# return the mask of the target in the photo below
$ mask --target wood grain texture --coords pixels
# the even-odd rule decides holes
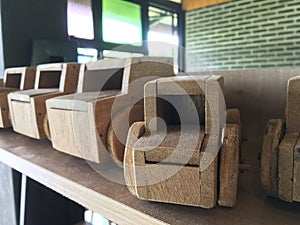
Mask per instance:
[[[214,158],[214,160],[212,160],[212,162],[205,170],[200,173],[201,180],[200,181],[200,207],[208,209],[212,208],[216,205],[217,199],[217,188],[218,190],[217,183],[217,176],[218,166],[217,158]]]
[[[293,177],[293,201],[295,201],[300,202],[300,139],[299,137],[294,148],[294,160]]]
[[[269,121],[266,127],[264,136],[264,140],[261,155],[261,172],[260,177],[263,187],[267,193],[271,196],[278,196],[278,181],[277,183],[278,175],[278,154],[279,144],[282,138],[283,134],[283,121],[280,119],[274,119]]]
[[[160,77],[171,77],[175,75],[173,65],[173,58],[167,57],[161,57],[146,56],[142,57],[127,58],[125,63],[124,78],[122,84],[122,93],[128,93],[132,90],[128,89],[129,84],[143,78],[144,85],[148,81],[156,79]]]
[[[60,92],[62,92],[66,94],[70,94],[75,92],[77,91],[79,76],[80,72],[81,64],[75,63],[64,63],[63,66],[59,87]]]
[[[294,159],[294,148],[300,133],[296,132],[294,133],[286,133],[279,146],[278,163],[278,197],[283,200],[285,201],[292,202],[293,198],[293,181]]]
[[[134,153],[133,148],[138,139],[144,134],[145,130],[145,123],[143,122],[137,122],[133,123],[128,132],[128,134],[124,155],[123,167],[124,173],[125,183],[130,192],[134,195],[136,195],[136,191],[135,176],[133,168],[134,166]]]
[[[51,136],[49,126],[48,118],[47,113],[44,115],[43,122],[43,130],[48,140],[51,141]]]
[[[21,85],[22,77],[26,70],[26,67],[19,67],[17,68],[7,68],[4,72],[3,87],[9,88],[20,89],[21,87]]]
[[[288,89],[287,97],[286,114],[286,132],[299,132],[300,122],[300,76],[297,76],[290,79],[289,78],[287,90]]]
[[[211,208],[215,206],[217,202],[218,178],[218,158],[217,154],[219,149],[218,150],[218,146],[219,136],[217,135],[207,134],[209,135],[205,135],[201,148],[200,159],[200,177],[201,175],[200,184],[200,197],[201,207],[206,208]]]
[[[47,138],[43,128],[45,113],[46,115],[46,100],[55,97],[63,95],[70,92],[74,92],[76,90],[77,86],[80,65],[76,63],[60,63],[58,64],[51,64],[41,65],[37,67],[37,70],[35,84],[35,88],[11,93],[8,96],[9,105],[12,124],[15,131],[33,138],[40,139]],[[56,88],[52,88],[53,82],[53,72],[56,80],[57,73],[60,76],[58,85]],[[43,74],[45,71],[47,75]]]
[[[237,201],[238,178],[239,172],[239,160],[240,138],[240,129],[239,125],[235,124],[227,124],[225,128],[225,132],[221,151],[220,174],[220,181],[219,188],[220,188],[218,204],[222,206],[231,207],[235,206]]]
[[[144,114],[145,120],[145,125],[146,133],[151,133],[151,129],[153,131],[155,131],[158,129],[157,124],[156,118],[157,112],[157,107],[155,107],[157,104],[157,82],[155,79],[154,81],[148,82],[145,84],[144,99],[144,104],[145,110]],[[150,125],[151,122],[151,127]]]
[[[34,88],[34,83],[36,75],[36,68],[34,67],[16,67],[14,68],[9,68],[5,69],[4,74],[4,78],[3,87],[23,90],[30,89]]]
[[[112,90],[110,91],[96,92],[92,92],[78,93],[66,95],[54,98],[47,100],[46,104],[49,109],[53,108],[57,109],[75,111],[87,111],[88,109],[87,107],[88,103],[91,103],[97,100],[106,98],[113,97],[120,94],[120,91],[116,90]]]
[[[241,122],[240,113],[238,109],[227,109],[226,114],[226,124],[234,124],[241,125]]]
[[[287,84],[289,79],[300,74],[300,70],[299,66],[294,68],[280,68],[258,69],[244,70],[222,71],[211,71],[212,74],[222,75],[224,78],[224,91],[227,108],[238,108],[241,113],[241,117],[243,136],[244,141],[242,145],[243,152],[242,156],[251,166],[250,171],[245,173],[253,175],[252,179],[259,180],[260,174],[260,163],[257,159],[258,152],[261,151],[266,123],[272,118],[282,118],[285,113],[288,89],[287,88]],[[252,192],[259,192],[254,181],[251,186],[252,188]],[[204,71],[199,74],[207,75],[208,71]],[[261,193],[267,202],[266,193]]]
[[[54,63],[52,64],[46,64],[38,65],[36,69],[36,77],[34,87],[34,89],[51,88],[58,88],[60,87],[60,83],[62,80],[63,63]]]
[[[21,79],[20,90],[25,90],[34,88],[34,86],[36,75],[36,67],[26,67],[25,71],[22,75]]]
[[[207,78],[205,88],[206,99],[205,106],[205,133],[208,134],[214,134],[216,135],[221,133],[224,124],[225,124],[226,120],[225,115],[226,117],[225,101],[223,92],[224,88],[224,78],[221,76],[214,75]]]
[[[216,204],[217,200],[218,178],[218,151],[220,147],[220,138],[221,126],[218,119],[223,111],[224,124],[225,122],[225,108],[219,102],[223,95],[223,79],[219,76],[180,76],[169,78],[163,78],[148,82],[145,86],[145,133],[142,137],[138,139],[133,148],[134,159],[133,162],[133,170],[135,177],[136,193],[139,198],[146,200],[196,206],[204,208],[213,208]],[[194,117],[190,110],[196,109],[196,115],[200,117],[197,121],[187,120],[183,120],[185,115],[188,117]],[[210,132],[210,127],[214,123],[218,131]],[[184,116],[178,119],[177,120],[176,115],[181,110]],[[158,118],[164,120],[165,127],[161,126]],[[207,111],[212,109],[214,113],[214,122],[212,114]],[[208,115],[210,116],[209,121],[204,118]],[[204,97],[209,94],[209,98]],[[190,105],[186,103],[190,100]],[[203,123],[208,121],[210,124]],[[205,130],[209,131],[207,134]]]
[[[146,157],[145,154],[151,149],[151,145],[145,144],[142,136],[134,146],[134,158],[133,165],[135,178],[135,182],[137,195],[140,199],[186,205],[197,206],[204,208],[211,208],[216,205],[217,193],[217,157],[212,154],[208,151],[202,153],[198,152],[198,165],[200,161],[201,163],[208,164],[201,172],[198,166],[196,166],[185,165],[185,159],[187,154],[180,158],[175,157],[176,161],[172,160],[171,163],[166,159],[158,164],[152,164],[145,161]],[[202,145],[202,151],[207,150],[205,144],[204,147]],[[202,162],[202,158],[209,161]],[[200,137],[201,143],[203,139],[203,132],[202,134],[202,140]],[[171,135],[172,131],[168,134]],[[183,152],[186,149],[182,149]]]
[[[35,74],[36,72],[35,67],[19,67],[15,68],[9,68],[5,70],[4,75],[4,82],[3,87],[0,88],[0,128],[6,128],[11,127],[11,123],[9,117],[9,109],[8,100],[7,98],[8,94],[14,91],[20,90],[24,90],[29,89],[34,87]]]
[[[223,3],[229,2],[232,0],[183,0],[182,5],[182,9],[186,11],[196,10],[197,9],[206,7]]]
[[[89,166],[86,162],[53,150],[48,141],[39,141],[31,140],[23,136],[18,135],[11,138],[18,139],[19,145],[23,139],[22,147],[15,148],[9,140],[10,144],[6,142],[10,147],[20,154],[26,154],[24,161],[19,161],[17,156],[2,149],[0,149],[1,160],[8,159],[7,161],[13,168],[21,170],[30,177],[37,180],[48,187],[55,189],[60,192],[63,191],[65,196],[78,202],[88,208],[99,213],[109,219],[114,221],[118,224],[161,224],[163,225],[168,223],[154,218],[145,212],[141,212],[136,209],[126,205],[125,203],[112,198],[114,196],[120,191],[125,198],[124,193],[129,197],[130,201],[138,201],[132,197],[125,186],[110,182],[101,176]],[[31,157],[33,152],[29,153],[33,146],[37,147],[36,152],[40,156]],[[73,178],[56,173],[59,171],[64,172],[70,175],[76,175]],[[34,163],[29,159],[42,160],[40,165]],[[0,138],[0,141],[3,148],[3,139]],[[28,146],[28,151],[24,148],[24,144]],[[122,171],[115,168],[117,173]],[[101,194],[101,190],[107,193],[105,194]],[[50,170],[51,165],[53,166],[54,170]],[[48,157],[51,155],[53,156],[52,160]],[[6,140],[10,139],[7,135]],[[109,186],[104,187],[105,183]],[[65,160],[60,160],[65,157]],[[8,130],[9,133],[14,134]],[[79,184],[81,180],[83,183]],[[73,186],[72,190],[69,188]],[[38,144],[39,148],[35,145]]]
[[[136,192],[136,196],[141,199],[148,199],[149,195],[148,197],[147,180],[147,175],[146,177],[147,172],[146,161],[145,162],[144,152],[142,151],[137,151],[133,150],[133,170],[134,176],[133,176],[135,180],[134,181]]]
[[[98,154],[94,155],[92,150],[97,147],[92,145],[85,146],[89,150],[83,152],[79,150],[84,146],[80,145],[82,140],[86,142],[93,143],[94,145],[93,137],[90,137],[86,132],[90,130],[85,130],[85,128],[95,129],[95,127],[91,125],[86,113],[79,111],[66,111],[58,109],[53,109],[48,112],[49,117],[55,114],[56,119],[51,121],[50,125],[52,140],[62,139],[61,136],[65,137],[59,142],[53,142],[53,147],[58,150],[63,149],[65,153],[71,154],[78,157],[85,157],[86,159],[93,158],[99,158]],[[77,130],[75,130],[80,124],[82,127],[82,133],[77,133]],[[72,151],[67,151],[67,149],[72,149]],[[62,126],[60,125],[65,124]]]
[[[145,111],[146,133],[150,133],[150,129],[154,132],[159,129],[157,117],[162,117],[167,124],[169,119],[170,120],[168,115],[171,114],[175,116],[177,109],[182,123],[190,123],[188,124],[200,123],[194,118],[196,113],[201,124],[204,124],[205,117],[206,119],[209,115],[208,122],[213,118],[209,112],[208,99],[205,103],[203,94],[209,94],[213,105],[213,101],[217,101],[223,86],[223,81],[221,77],[217,76],[211,76],[207,75],[197,76],[178,76],[169,78],[165,78],[149,82],[145,86]],[[216,115],[219,108],[214,110]],[[171,106],[167,106],[167,102],[169,102]],[[209,89],[207,86],[209,82]],[[173,120],[170,124],[174,123]],[[197,112],[194,112],[196,108]],[[151,127],[149,126],[151,121]]]
[[[156,134],[146,135],[139,139],[135,145],[135,150],[145,152],[145,161],[156,163],[154,162],[174,163],[183,165],[187,164],[192,165],[199,165],[200,161],[200,151],[201,147],[204,137],[204,129],[200,129],[200,126],[185,126],[185,129],[183,129],[179,126],[169,126],[166,135],[162,132],[154,133]]]
[[[79,93],[83,93],[84,85],[84,78],[85,78],[84,74],[87,69],[87,64],[83,64],[80,66],[79,73],[77,88],[77,91],[75,92]]]
[[[157,83],[158,88],[157,93],[159,95],[183,95],[187,93],[187,91],[189,95],[200,95],[205,93],[205,81],[211,76],[209,75],[205,76],[201,76],[201,78],[196,76],[184,76],[180,75],[182,76],[171,77],[169,78],[159,79]]]
[[[0,160],[18,170],[23,172],[39,182],[69,198],[78,202],[86,207],[98,212],[119,224],[158,224],[162,223],[173,224],[195,224],[204,225],[208,224],[221,225],[238,225],[243,224],[280,225],[285,224],[298,225],[300,218],[300,205],[296,203],[291,204],[272,198],[267,198],[260,187],[259,178],[259,162],[257,158],[257,153],[261,149],[265,126],[270,118],[280,118],[284,113],[286,102],[286,83],[290,77],[300,73],[300,68],[274,68],[270,69],[233,71],[217,71],[212,73],[223,75],[225,79],[225,92],[226,102],[229,107],[238,107],[241,111],[244,137],[243,150],[244,156],[251,165],[251,170],[240,175],[238,204],[234,208],[229,210],[218,206],[212,210],[204,210],[200,208],[148,202],[139,200],[130,194],[126,187],[109,181],[98,174],[83,161],[53,150],[47,141],[35,141],[14,133],[9,130],[0,131]]]
[[[139,121],[143,121],[144,117],[144,109],[143,104],[137,104],[131,107],[127,107],[121,111],[120,111],[114,116],[113,117],[108,129],[107,138],[107,148],[112,157],[116,162],[117,164],[122,165],[124,157],[124,152],[128,131],[131,125],[135,122]]]
[[[143,102],[144,84],[150,80],[157,78],[157,76],[174,76],[171,58],[165,57],[138,57],[125,59],[103,60],[87,64],[85,68],[80,68],[80,76],[76,94],[49,100],[47,104],[51,136],[53,145],[57,150],[98,163],[106,161],[110,153],[117,163],[122,163],[125,147],[124,145],[129,127],[132,123],[143,119]],[[97,90],[95,86],[102,87],[104,81],[109,83],[105,90]],[[125,118],[129,109],[131,110],[129,118]],[[67,138],[64,139],[60,138],[61,134],[65,134]],[[66,121],[63,127],[58,121]],[[85,92],[88,90],[93,90],[93,92]],[[112,118],[115,123],[111,123]],[[76,122],[81,120],[86,122]],[[139,83],[136,86],[134,82]],[[119,86],[120,89],[114,89]],[[117,78],[113,78],[116,74]]]
[[[59,92],[59,89],[52,88],[50,89],[32,89],[21,91],[17,91],[13,93],[10,94],[9,98],[13,98],[15,101],[30,102],[30,98],[33,97],[37,96],[50,94],[52,93]]]
[[[290,204],[274,199],[266,198],[261,189],[259,183],[258,174],[254,169],[241,175],[239,185],[240,186],[238,204],[233,208],[229,210],[222,207],[217,207],[211,210],[205,210],[201,208],[141,201],[132,195],[125,186],[112,182],[100,175],[85,161],[53,150],[50,143],[45,140],[37,141],[15,133],[10,130],[0,130],[0,160],[11,167],[22,172],[40,183],[72,200],[77,202],[85,207],[97,212],[120,225],[125,224],[170,224],[175,225],[190,224],[205,225],[209,224],[220,225],[239,225],[243,224],[280,225],[284,224],[295,225],[299,225],[300,215],[299,213],[300,205],[296,203]],[[260,143],[247,142],[243,149],[247,153],[251,153],[250,159],[253,157],[257,163],[253,168],[258,168],[257,151],[252,151],[258,147]],[[123,173],[122,169],[115,167],[109,169],[114,174]],[[98,170],[108,171],[107,167],[103,166]],[[255,132],[257,142],[260,136]],[[266,124],[261,124],[262,132]],[[280,104],[284,105],[283,100]]]
[[[18,93],[12,93],[8,95],[9,106],[10,112],[10,116],[14,131],[28,136],[33,138],[40,139],[46,138],[43,127],[43,119],[46,112],[46,108],[45,101],[50,98],[56,97],[61,95],[64,93],[56,92],[48,94],[38,95],[34,97],[31,97],[29,102],[14,100],[14,96],[19,95],[19,91]]]
[[[31,137],[35,137],[36,135],[35,131],[37,130],[37,127],[33,126],[35,125],[34,120],[36,119],[34,114],[31,113],[31,109],[30,104],[29,104],[22,102],[13,101],[9,101],[11,116],[11,121],[15,132],[22,133],[24,132],[25,134],[31,136]],[[19,126],[17,125],[20,124]]]
[[[9,108],[8,104],[7,95],[15,90],[16,89],[6,88],[0,88],[0,111],[1,109],[0,116],[0,127],[2,128],[6,128],[11,127],[11,123],[9,117]]]
[[[63,108],[55,107],[53,102],[49,101],[54,107],[48,106],[48,115],[53,147],[58,150],[72,155],[99,163],[107,160],[106,151],[106,135],[110,122],[110,116],[111,108],[115,98],[114,96],[110,97],[105,97],[100,101],[96,102],[95,100],[81,102],[85,104],[86,111],[76,110],[64,110]],[[95,121],[100,122],[102,126],[97,126]],[[66,138],[61,139],[62,134]],[[64,124],[64,126],[60,125]]]
[[[163,173],[169,173],[169,171],[180,170],[172,176],[154,184],[147,184],[147,196],[138,196],[142,199],[153,201],[163,202],[194,206],[202,206],[204,202],[200,198],[200,174],[199,167],[194,167],[182,166],[181,168],[175,165],[160,165],[160,173],[157,172],[157,170],[148,169],[145,175],[147,180],[160,180],[164,177]]]
[[[243,137],[242,136],[242,129],[241,118],[239,109],[233,108],[231,108],[226,110],[226,124],[235,124],[239,125],[239,135],[240,141],[239,139],[240,147],[240,159],[242,154],[241,149],[241,145]]]

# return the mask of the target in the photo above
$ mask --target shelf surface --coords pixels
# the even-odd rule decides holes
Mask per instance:
[[[300,203],[286,203],[274,198],[267,198],[261,187],[259,175],[260,162],[256,158],[262,146],[262,139],[267,121],[272,118],[283,118],[286,103],[287,83],[289,78],[299,74],[300,68],[274,68],[270,69],[213,72],[212,74],[223,75],[225,79],[225,97],[227,108],[239,108],[241,115],[243,135],[244,142],[242,148],[242,156],[251,167],[249,171],[239,175],[239,192],[237,205],[232,209],[218,207],[208,210],[198,208],[142,201],[131,195],[125,186],[114,183],[104,178],[97,173],[84,161],[53,150],[50,142],[34,140],[14,133],[10,130],[0,130],[0,160],[10,166],[52,189],[94,211],[98,212],[109,219],[120,224],[177,224],[224,225],[280,225],[285,224],[290,225],[299,224],[300,218]],[[122,174],[122,171],[116,171],[112,169],[99,166],[98,168],[109,172]],[[206,75],[212,73],[202,72]]]
[[[239,186],[238,203],[233,209],[218,207],[208,210],[199,208],[143,201],[131,195],[124,185],[114,183],[101,176],[83,160],[56,151],[51,147],[51,143],[47,140],[41,141],[31,139],[15,133],[11,129],[0,130],[0,160],[4,163],[59,193],[119,224],[188,224],[211,225],[265,225],[299,224],[300,218],[300,203],[286,203],[274,198],[267,198],[261,189],[257,169],[240,174]],[[109,170],[111,169],[100,166],[96,169],[105,169]],[[115,173],[120,173],[113,168],[110,172]]]

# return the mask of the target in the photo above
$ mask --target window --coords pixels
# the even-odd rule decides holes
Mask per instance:
[[[68,34],[69,36],[73,36],[79,38],[93,40],[94,38],[94,30],[93,17],[91,0],[68,0],[67,12]]]
[[[143,56],[143,54],[138,53],[124,52],[120,51],[116,51],[104,50],[103,53],[103,57],[106,58],[121,58],[138,57]]]
[[[103,0],[102,3],[103,10],[102,15],[102,25],[103,41],[111,43],[124,44],[131,44],[140,46],[142,41],[142,27],[141,10],[141,6],[134,3],[121,0]]]
[[[92,61],[96,61],[98,56],[98,50],[93,48],[77,48],[77,62],[80,63],[87,63]]]
[[[179,3],[181,4],[182,2],[182,0],[170,0],[168,1]]]
[[[184,13],[181,8],[180,0],[148,0],[144,1],[134,0],[68,0],[67,14],[68,24],[68,34],[71,40],[75,40],[77,46],[89,48],[93,48],[98,51],[97,55],[106,58],[131,57],[144,55],[174,57],[175,69],[179,63],[181,69],[184,67],[182,51],[179,51],[178,46],[184,46],[183,28],[184,26]],[[85,62],[96,59],[94,54],[81,54],[79,49],[78,54],[77,61],[81,62]],[[146,39],[149,43],[143,41]]]
[[[174,62],[175,68],[179,67],[178,66],[178,48],[179,42],[178,31],[178,18],[177,14],[169,11],[149,6],[149,21],[148,42],[149,40],[148,46],[149,56],[157,56],[174,57]]]

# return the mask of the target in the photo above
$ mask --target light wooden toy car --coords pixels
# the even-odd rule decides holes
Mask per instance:
[[[173,78],[163,78],[147,83],[145,87],[145,121],[133,123],[128,134],[124,158],[124,172],[126,184],[132,194],[143,200],[162,202],[209,208],[214,207],[217,203],[222,206],[232,207],[236,204],[239,166],[240,130],[240,115],[237,109],[227,110],[227,122],[226,118],[226,111],[223,96],[223,76],[177,76]],[[222,137],[223,125],[225,125],[224,139]]]
[[[0,118],[0,127],[2,128],[6,128],[11,127],[11,123],[9,117],[9,110],[7,96],[10,93],[14,91],[30,89],[34,87],[35,75],[36,71],[35,67],[18,67],[14,68],[9,68],[5,70],[4,77],[3,85],[0,89],[0,111],[1,109]]]
[[[47,112],[52,143],[53,147],[58,150],[84,159],[98,163],[105,161],[110,157],[108,153],[110,153],[115,161],[122,163],[128,129],[132,123],[143,119],[143,91],[145,83],[158,77],[169,76],[173,76],[173,59],[161,57],[136,57],[138,58],[117,59],[101,60],[87,64],[84,72],[82,72],[78,85],[78,92],[75,94],[54,98],[47,100]]]
[[[50,64],[40,65],[37,67],[35,84],[34,89],[14,92],[9,94],[8,98],[11,120],[14,131],[36,139],[42,139],[46,137],[43,127],[43,122],[46,111],[45,101],[50,98],[75,92],[77,87],[80,67],[80,64],[74,63],[59,63],[55,64]]]
[[[285,119],[273,119],[268,122],[265,131],[261,156],[261,182],[268,195],[276,197],[288,202],[294,202],[292,201],[300,202],[300,139],[299,135],[300,131],[300,76],[291,78],[288,82],[287,102],[285,112]]]

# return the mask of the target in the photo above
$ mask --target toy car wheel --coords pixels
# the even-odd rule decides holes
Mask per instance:
[[[278,197],[278,186],[277,182],[278,170],[278,153],[279,143],[282,137],[283,131],[283,121],[280,119],[273,119],[268,122],[265,130],[261,155],[261,182],[265,191],[271,196]]]
[[[49,127],[49,123],[47,114],[45,114],[43,118],[43,129],[45,134],[49,141],[50,140],[51,142],[51,136]]]
[[[218,202],[220,206],[232,207],[236,204],[237,196],[238,181],[239,167],[239,160],[240,138],[240,129],[239,125],[235,124],[226,124],[224,138],[221,151],[220,174],[220,187],[219,200]]]
[[[133,147],[134,145],[140,137],[144,134],[145,130],[145,123],[143,122],[135,122],[131,127],[129,130],[128,135],[125,151],[124,156],[124,163],[123,161],[124,172],[125,182],[130,192],[134,195],[136,195],[135,183],[134,169],[133,164],[134,166],[134,156]]]
[[[137,105],[133,107],[128,107],[118,113],[113,117],[109,127],[108,129],[107,140],[107,144],[109,153],[110,153],[115,161],[118,165],[122,165],[124,156],[125,145],[128,132],[130,126],[135,122],[139,121],[143,121],[144,117],[143,111],[144,113],[143,105]],[[129,119],[128,117],[129,114]]]

